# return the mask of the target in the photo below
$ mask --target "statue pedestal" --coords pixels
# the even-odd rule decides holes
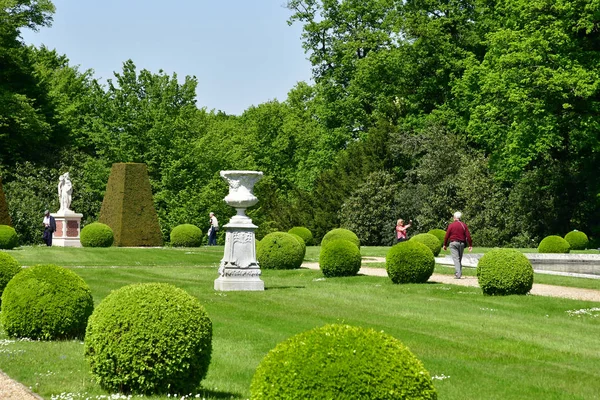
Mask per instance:
[[[52,246],[63,247],[82,247],[80,241],[80,222],[83,214],[76,213],[70,210],[64,211],[59,210],[57,213],[50,214],[55,218],[56,224],[56,230],[53,234]]]

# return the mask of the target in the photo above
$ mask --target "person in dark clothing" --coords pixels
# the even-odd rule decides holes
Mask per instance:
[[[448,226],[444,240],[443,249],[446,250],[449,243],[451,254],[455,268],[455,279],[460,279],[462,275],[462,259],[465,246],[468,244],[469,253],[472,251],[472,239],[467,225],[460,220],[462,213],[458,211],[453,214],[453,222]]]
[[[44,212],[44,217],[43,222],[44,228],[43,239],[47,246],[52,246],[52,240],[53,234],[56,230],[56,222],[54,217],[50,215],[49,209]]]

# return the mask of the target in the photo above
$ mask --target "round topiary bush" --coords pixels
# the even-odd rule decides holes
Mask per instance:
[[[80,241],[83,247],[109,247],[113,245],[114,239],[114,235],[112,229],[107,225],[99,222],[95,222],[85,226],[81,231],[80,236]]]
[[[0,249],[12,249],[18,246],[18,236],[14,228],[10,226],[6,225],[0,225]]]
[[[293,269],[300,268],[304,256],[302,247],[296,238],[289,234],[284,232],[274,232],[265,236],[259,243],[257,249],[257,259],[261,268],[270,269]]]
[[[538,253],[570,253],[570,245],[566,240],[559,236],[555,235],[551,235],[543,239],[540,243],[538,247]]]
[[[356,234],[348,229],[340,228],[336,228],[326,233],[321,242],[321,246],[325,246],[328,241],[331,241],[341,239],[347,240],[353,243],[360,248],[360,241]]]
[[[304,227],[292,227],[288,232],[288,233],[293,234],[295,234],[301,237],[306,245],[308,246],[313,245],[313,236],[310,230]]]
[[[428,233],[434,235],[440,242],[443,246],[444,238],[445,240],[446,231],[441,229],[433,229],[427,232]]]
[[[566,234],[564,238],[570,245],[570,250],[584,250],[588,248],[589,242],[588,236],[583,232],[575,230]]]
[[[17,273],[21,272],[22,268],[21,267],[15,258],[4,252],[0,252],[0,297],[1,297],[5,288],[8,283]]]
[[[479,285],[482,289],[484,294],[491,295],[526,294],[531,290],[533,282],[533,269],[530,262],[525,255],[518,251],[513,249],[495,249],[483,255],[479,262],[477,268],[477,274]]]
[[[107,390],[142,394],[189,393],[195,390],[207,373],[211,358],[212,344],[212,323],[200,302],[185,291],[169,284],[160,283],[131,284],[112,292],[100,303],[90,318],[84,342],[84,353],[93,375],[98,383]]]
[[[354,243],[339,238],[338,240],[328,241],[321,249],[319,260],[319,266],[325,277],[332,277],[355,276],[361,268],[361,254],[359,249]]]
[[[177,247],[198,247],[201,245],[203,237],[203,232],[197,226],[190,224],[184,224],[176,226],[171,232],[170,235],[170,242],[172,246]]]
[[[26,268],[12,278],[7,285],[2,296],[1,313],[2,323],[9,337],[23,337],[46,340],[76,338],[83,337],[89,317],[93,310],[93,301],[90,289],[83,279],[73,272],[65,268],[54,265],[37,265],[30,268]]]
[[[303,253],[302,259],[303,257],[303,260],[306,253],[306,245],[303,239],[299,235],[292,233],[289,234],[294,237],[300,244],[302,248],[302,255]]]
[[[434,270],[435,264],[435,259],[431,250],[425,245],[418,241],[409,240],[409,241],[399,243],[391,248],[386,255],[386,268],[388,275],[393,283],[424,283],[430,278]]]
[[[434,257],[438,256],[442,248],[442,244],[435,235],[428,233],[423,233],[413,236],[410,240],[417,241],[426,245],[433,253]]]
[[[391,400],[410,399],[433,400],[438,397],[429,374],[420,361],[398,340],[388,334],[370,329],[345,325],[326,325],[294,336],[279,344],[266,355],[257,368],[251,383],[251,400],[274,399],[386,399]]]

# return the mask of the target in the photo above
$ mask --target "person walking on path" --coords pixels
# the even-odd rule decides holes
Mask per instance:
[[[443,249],[446,250],[449,242],[451,255],[455,268],[455,279],[460,279],[462,275],[462,259],[465,246],[468,244],[469,253],[472,251],[472,239],[468,228],[466,224],[460,220],[462,216],[462,212],[456,211],[453,216],[453,222],[448,226],[444,240]]]
[[[210,226],[208,234],[209,238],[208,242],[208,246],[217,245],[216,238],[216,233],[219,228],[218,221],[213,212],[209,212],[210,220]]]
[[[397,224],[395,228],[396,236],[396,243],[399,243],[407,240],[407,230],[412,224],[412,220],[409,220],[409,222],[406,226],[403,219],[398,219]]]
[[[55,218],[51,216],[49,210],[45,210],[44,215],[43,223],[44,227],[43,239],[47,246],[52,246],[52,240],[53,234],[56,230],[56,223]]]

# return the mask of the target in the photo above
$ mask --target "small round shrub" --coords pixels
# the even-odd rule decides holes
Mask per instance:
[[[477,268],[477,275],[479,284],[482,289],[484,294],[491,295],[526,294],[531,290],[533,282],[533,269],[530,262],[525,255],[518,251],[513,249],[495,249],[483,255],[479,262]]]
[[[428,371],[406,346],[392,336],[373,329],[333,324],[310,330],[296,335],[280,343],[266,355],[257,368],[253,377],[250,388],[252,400],[274,399],[386,399],[391,400],[410,399],[433,400],[437,399],[437,394]]]
[[[410,240],[417,241],[424,244],[429,247],[435,258],[439,255],[442,247],[442,243],[435,235],[428,233],[423,233],[413,236]]]
[[[446,231],[441,229],[433,229],[427,232],[428,233],[430,234],[435,235],[443,246],[444,238],[445,240]]]
[[[201,245],[202,241],[204,235],[200,228],[194,225],[190,224],[183,224],[177,226],[171,231],[170,236],[170,242],[172,246],[177,247],[198,247]]]
[[[299,235],[292,233],[289,234],[294,237],[300,244],[302,247],[302,254],[303,254],[302,258],[304,259],[304,257],[306,253],[306,245],[304,240]]]
[[[359,249],[354,243],[339,238],[338,240],[328,241],[321,249],[319,260],[320,269],[326,277],[334,277],[355,276],[361,268],[361,254]]]
[[[212,346],[212,323],[200,302],[184,290],[165,283],[131,284],[112,292],[100,303],[90,318],[84,342],[84,352],[92,374],[100,385],[107,390],[142,394],[189,393],[195,390],[207,373],[211,358]]]
[[[113,245],[114,239],[114,235],[112,229],[107,225],[99,222],[95,222],[85,226],[81,231],[80,236],[80,241],[83,247],[109,247]]]
[[[9,281],[18,273],[23,269],[21,267],[15,258],[4,252],[0,252],[0,298],[4,290]]]
[[[77,274],[65,268],[54,265],[38,265],[25,269],[13,277],[6,287],[2,296],[1,315],[3,325],[9,337],[22,337],[45,340],[77,338],[83,337],[89,317],[93,310],[93,299],[88,285]]]
[[[353,243],[360,248],[360,241],[356,234],[348,229],[340,228],[336,228],[326,233],[321,242],[321,246],[325,246],[328,241],[334,241],[332,240],[342,239],[347,240]]]
[[[566,234],[564,238],[569,244],[571,250],[584,250],[588,248],[589,243],[589,239],[585,233],[580,231],[575,230]]]
[[[288,232],[288,233],[293,234],[295,234],[301,237],[306,245],[310,246],[314,244],[314,241],[313,236],[310,230],[304,227],[292,227]]]
[[[10,226],[6,225],[0,225],[0,249],[12,249],[18,246],[18,236],[14,228]]]
[[[296,238],[289,234],[284,232],[274,232],[265,236],[259,243],[257,249],[257,259],[261,268],[270,269],[295,269],[300,268],[304,257],[302,247]]]
[[[431,250],[425,245],[418,241],[409,240],[409,241],[399,243],[391,248],[386,255],[386,268],[388,275],[394,284],[403,283],[424,283],[430,278],[434,270],[435,264],[435,259]]]
[[[538,247],[538,253],[570,253],[570,245],[566,240],[559,236],[555,235],[550,235],[552,236],[548,236],[541,241]]]

